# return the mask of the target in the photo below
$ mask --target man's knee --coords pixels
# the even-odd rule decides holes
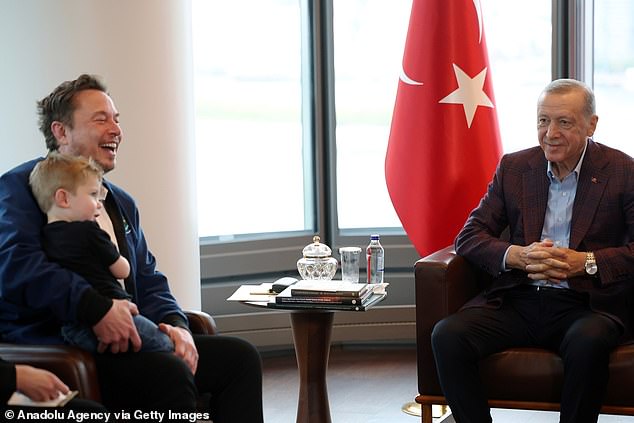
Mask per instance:
[[[251,343],[239,338],[214,335],[215,336],[193,335],[199,354],[198,371],[196,377],[199,383],[209,375],[214,374],[229,374],[233,377],[240,372],[244,378],[252,379],[256,382],[261,380],[261,360],[259,352]]]
[[[453,316],[449,316],[436,323],[432,331],[431,340],[433,349],[439,351],[447,349],[447,348],[452,349],[455,345],[462,337],[462,326],[458,324]]]
[[[186,385],[191,384],[193,385],[193,373],[184,360],[169,353],[161,353],[166,355],[165,359],[162,363],[161,375],[164,380],[166,379],[175,383],[181,383]],[[166,380],[165,384],[170,384]]]
[[[203,335],[194,335],[194,340],[200,356],[200,360],[207,359],[206,355],[219,356],[223,356],[223,358],[231,358],[231,361],[243,361],[247,363],[260,363],[260,356],[258,351],[252,344],[245,340],[239,338],[214,335],[215,336]]]
[[[254,345],[246,341],[241,339],[237,339],[238,342],[237,346],[238,350],[245,359],[245,361],[253,364],[260,368],[261,365],[261,358],[259,352]]]
[[[561,349],[563,354],[572,355],[578,354],[581,356],[591,359],[591,357],[602,357],[608,355],[617,346],[621,333],[620,327],[612,320],[604,316],[597,314],[581,319],[574,324],[566,334],[562,343]]]

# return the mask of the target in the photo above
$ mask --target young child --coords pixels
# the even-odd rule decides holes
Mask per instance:
[[[37,164],[30,175],[29,182],[39,207],[47,215],[48,223],[42,228],[42,245],[49,259],[84,277],[98,293],[110,299],[132,299],[117,279],[125,279],[129,274],[130,269],[128,261],[120,254],[107,233],[100,228],[96,221],[102,210],[102,183],[103,171],[93,160],[77,156],[69,156],[53,152]],[[142,351],[174,351],[173,343],[167,335],[159,330],[157,325],[139,314],[132,317],[142,342]],[[90,327],[74,323],[67,323],[62,328],[62,335],[68,343],[96,353],[99,342]]]

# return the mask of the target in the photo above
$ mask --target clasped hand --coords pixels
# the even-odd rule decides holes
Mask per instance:
[[[568,248],[556,247],[552,240],[547,239],[543,241],[535,242],[525,247],[512,245],[507,256],[507,267],[524,270],[532,280],[547,280],[553,283],[557,284],[574,276],[580,275],[584,273],[585,253],[576,251]]]

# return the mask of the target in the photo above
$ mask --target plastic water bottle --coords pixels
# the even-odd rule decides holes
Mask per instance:
[[[367,269],[367,283],[383,283],[384,273],[384,249],[380,243],[380,236],[377,234],[372,234],[370,244],[366,247]]]

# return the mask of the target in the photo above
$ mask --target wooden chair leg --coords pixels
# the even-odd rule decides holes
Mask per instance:
[[[427,404],[423,404],[422,406],[421,421],[423,423],[432,423],[432,405]]]

